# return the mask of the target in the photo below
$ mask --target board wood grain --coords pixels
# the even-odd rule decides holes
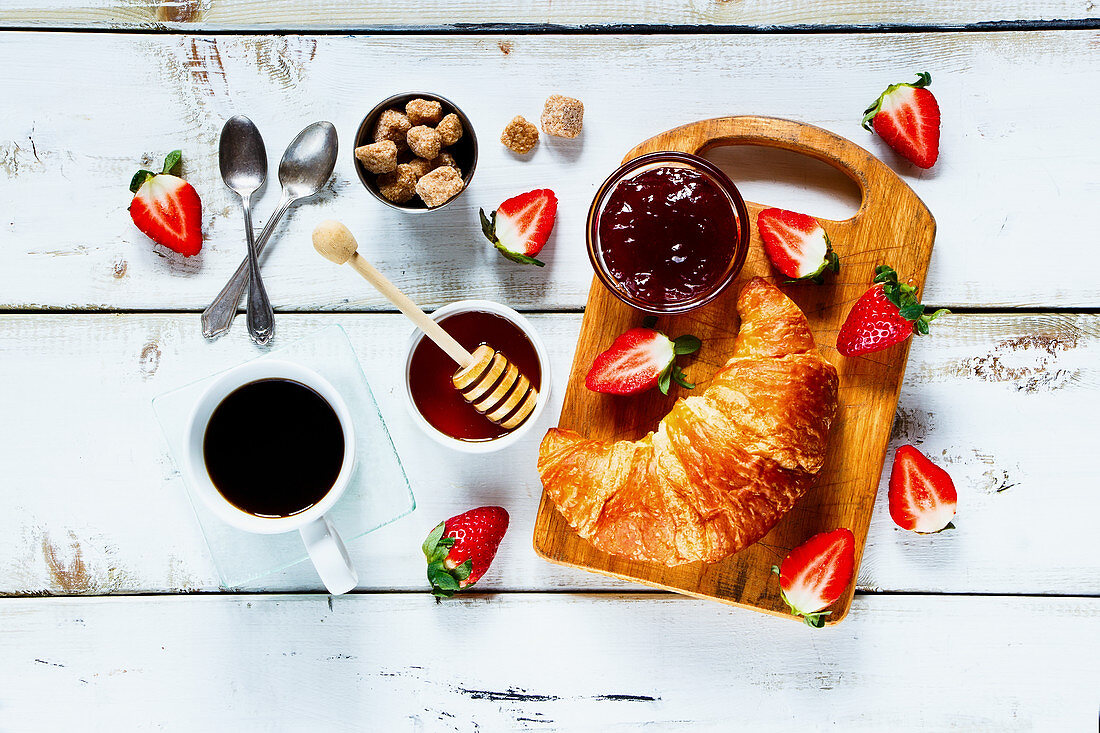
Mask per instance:
[[[1100,18],[1096,5],[1068,0],[970,0],[945,3],[934,0],[825,0],[808,4],[794,0],[586,0],[533,0],[519,3],[507,0],[440,0],[418,3],[415,7],[378,0],[316,0],[307,4],[290,0],[6,0],[0,7],[0,25],[41,28],[65,27],[162,30],[243,30],[247,29],[350,30],[369,28],[441,28],[459,31],[482,25],[612,26],[625,24],[730,25],[763,28],[833,25],[854,26],[954,25],[1006,21],[1041,22],[1058,19]]]
[[[849,622],[822,631],[671,594],[476,594],[438,602],[427,593],[405,594],[145,597],[1,600],[0,725],[10,731],[160,730],[171,731],[462,731],[714,731],[909,731],[1092,731],[1096,724],[1096,684],[1100,669],[1100,599],[913,596],[859,596]]]
[[[547,494],[543,496],[534,533],[535,550],[548,560],[789,617],[771,569],[791,550],[814,534],[845,526],[855,534],[857,569],[863,550],[904,371],[910,342],[863,357],[845,358],[835,351],[836,335],[853,302],[867,290],[877,265],[890,264],[898,270],[901,280],[922,288],[935,236],[935,221],[925,205],[895,173],[864,149],[825,130],[794,121],[763,117],[731,117],[700,121],[657,136],[632,149],[623,162],[651,152],[669,150],[699,154],[715,147],[752,144],[794,151],[828,163],[853,178],[862,193],[862,203],[855,216],[844,221],[821,221],[841,259],[841,271],[820,287],[810,283],[786,284],[774,275],[761,244],[755,218],[765,205],[748,202],[752,239],[746,263],[737,281],[713,302],[686,314],[659,318],[657,328],[673,337],[690,333],[702,339],[703,349],[687,371],[700,392],[732,355],[737,326],[736,295],[751,277],[765,277],[781,288],[805,312],[821,351],[837,369],[840,382],[838,412],[831,430],[826,460],[815,485],[761,541],[715,564],[691,563],[671,568],[609,555],[576,535]],[[598,281],[593,281],[558,426],[598,440],[635,440],[652,431],[682,390],[672,389],[668,398],[652,392],[626,399],[590,392],[583,380],[596,355],[606,349],[617,335],[640,324],[643,315],[620,301]],[[837,623],[847,614],[855,584],[834,607],[829,623]]]

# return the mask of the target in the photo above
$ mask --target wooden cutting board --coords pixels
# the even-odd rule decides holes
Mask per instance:
[[[753,242],[738,282],[710,304],[687,314],[660,318],[656,327],[673,337],[690,333],[702,338],[703,346],[695,361],[685,361],[685,370],[700,392],[730,356],[739,324],[734,303],[742,285],[755,275],[766,277],[796,302],[808,316],[821,353],[839,370],[839,412],[831,430],[827,459],[815,487],[758,543],[714,565],[693,563],[673,568],[620,558],[601,552],[573,532],[547,495],[543,495],[534,531],[534,549],[547,560],[686,594],[791,617],[779,595],[778,578],[770,571],[788,552],[816,533],[847,526],[856,538],[856,568],[861,559],[907,359],[909,342],[863,357],[842,357],[835,349],[836,334],[852,305],[869,287],[877,264],[893,265],[902,280],[923,287],[935,235],[935,221],[926,206],[892,170],[861,147],[821,128],[780,118],[740,116],[699,121],[656,136],[629,151],[624,162],[653,151],[677,151],[698,154],[723,145],[756,145],[793,151],[824,161],[851,177],[861,189],[862,203],[856,215],[845,221],[820,220],[841,259],[841,271],[820,286],[809,283],[786,285],[772,270],[761,247],[755,216],[767,206],[748,202]],[[637,439],[654,429],[678,397],[688,392],[673,385],[668,398],[655,391],[636,398],[613,397],[587,391],[583,380],[595,356],[607,348],[618,334],[642,323],[644,314],[624,305],[594,278],[558,425],[600,439]],[[848,613],[855,583],[834,607],[829,623],[837,623]]]

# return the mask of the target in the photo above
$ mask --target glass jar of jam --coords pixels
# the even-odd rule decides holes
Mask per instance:
[[[600,281],[623,302],[647,313],[670,314],[686,312],[712,301],[735,279],[745,262],[750,235],[747,207],[735,186],[719,168],[698,156],[676,152],[657,152],[641,156],[623,165],[608,178],[598,191],[589,212],[587,238],[589,256]]]

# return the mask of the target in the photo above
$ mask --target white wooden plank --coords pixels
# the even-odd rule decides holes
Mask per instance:
[[[316,203],[300,205],[280,231],[264,269],[270,295],[280,310],[382,308],[381,298],[350,273],[336,271],[312,251],[307,240],[314,223],[327,216],[344,220],[359,234],[365,253],[411,295],[429,306],[476,295],[530,309],[576,309],[584,303],[591,278],[582,226],[593,191],[631,145],[665,129],[700,118],[741,113],[769,114],[814,122],[860,142],[895,166],[930,206],[940,225],[925,300],[945,305],[1097,307],[1100,287],[1087,267],[1068,267],[1082,247],[1079,212],[1089,210],[1099,194],[1100,146],[1089,145],[1100,99],[1079,90],[1100,88],[1100,31],[1067,32],[700,36],[255,37],[24,33],[0,34],[0,96],[9,101],[0,110],[0,271],[6,273],[0,305],[23,308],[201,309],[242,259],[242,227],[238,204],[220,182],[215,150],[222,120],[237,112],[249,113],[266,136],[273,172],[284,144],[305,124],[321,117],[335,121],[344,146],[334,181]],[[472,117],[481,141],[481,159],[473,186],[452,207],[430,215],[411,217],[386,209],[363,192],[351,166],[350,140],[362,115],[383,95],[413,88],[434,89],[456,100]],[[186,172],[205,200],[206,250],[187,261],[158,252],[129,222],[127,184],[134,169],[177,147],[184,149]],[[904,164],[859,125],[862,110],[886,85],[931,70],[944,116],[941,161],[928,173]],[[748,197],[829,217],[854,209],[851,185],[780,155],[721,156],[735,180],[742,180]],[[560,217],[541,269],[516,266],[497,256],[480,235],[476,212],[524,189],[552,186],[561,198]],[[550,92],[574,94],[586,103],[586,131],[576,140],[545,139],[529,161],[517,160],[496,141],[500,128],[517,112],[535,119]],[[274,208],[278,193],[273,182],[256,208],[260,220]]]
[[[208,345],[201,340],[197,314],[184,315],[29,315],[0,317],[0,491],[6,511],[0,513],[0,593],[115,593],[216,590],[217,579],[149,404],[153,397],[256,355],[239,325],[230,337]],[[1094,419],[1100,408],[1100,373],[1095,353],[1100,343],[1100,317],[1058,315],[970,316],[937,320],[935,334],[914,343],[892,445],[912,441],[949,469],[961,494],[957,530],[929,537],[897,530],[887,514],[884,479],[859,580],[860,587],[893,591],[1087,594],[1100,592],[1100,570],[1095,561],[1095,504]],[[476,505],[500,503],[512,513],[512,527],[483,586],[489,589],[536,590],[627,588],[626,584],[548,564],[536,557],[529,543],[541,488],[535,468],[537,444],[545,428],[555,424],[580,320],[578,315],[539,315],[532,318],[548,345],[554,372],[552,400],[535,431],[518,446],[487,458],[455,454],[424,439],[405,412],[399,366],[411,327],[397,315],[281,315],[278,337],[286,343],[337,322],[350,334],[405,464],[419,507],[413,515],[351,545],[364,589],[420,589],[426,584],[418,544],[436,522]],[[320,587],[311,566],[300,566],[262,583],[269,590],[314,590]]]
[[[647,725],[666,730],[844,730],[1091,731],[1096,723],[1100,599],[896,596],[857,597],[847,621],[827,631],[705,602],[664,595],[503,594],[437,603],[427,595],[391,594],[351,596],[199,597],[104,599],[11,599],[0,601],[4,655],[0,655],[0,722],[12,730],[84,730],[90,721],[124,730],[636,730]]]
[[[931,0],[873,0],[829,0],[807,4],[792,0],[727,2],[719,0],[594,0],[541,0],[526,2],[443,0],[411,6],[375,0],[319,0],[306,4],[285,0],[153,0],[139,4],[116,0],[8,0],[0,9],[0,26],[45,28],[59,27],[156,28],[217,30],[232,29],[355,29],[386,26],[407,27],[443,26],[460,29],[471,24],[548,24],[560,26],[634,24],[777,26],[847,25],[956,25],[1020,20],[1029,21],[1100,18],[1094,4],[1061,0],[1029,0],[1025,2],[994,0],[944,3]]]

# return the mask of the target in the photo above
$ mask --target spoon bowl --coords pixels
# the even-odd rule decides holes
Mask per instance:
[[[219,162],[221,175],[227,187],[243,197],[250,196],[265,183],[267,172],[267,155],[263,140],[254,123],[248,118],[241,115],[237,115],[228,120],[222,129],[219,148]]]
[[[310,125],[300,132],[288,146],[279,164],[279,178],[284,197],[297,200],[317,194],[329,180],[335,167],[338,149],[336,129],[330,122],[320,121]]]

